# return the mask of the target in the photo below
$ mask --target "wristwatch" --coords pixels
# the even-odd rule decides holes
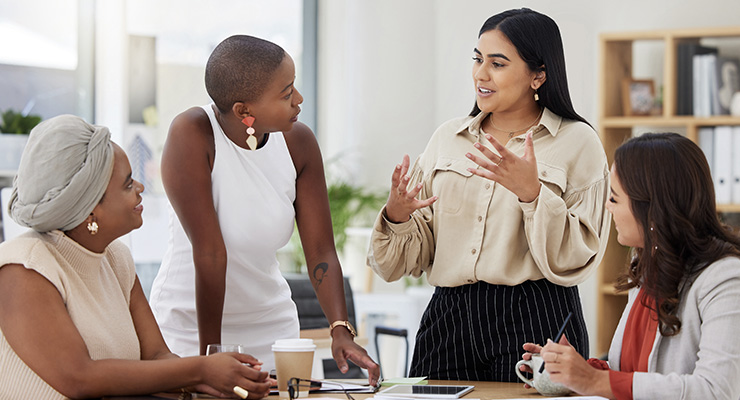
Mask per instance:
[[[356,337],[357,335],[356,331],[352,325],[349,321],[343,321],[339,320],[334,322],[330,324],[330,333],[338,326],[345,326],[352,336],[352,337]]]

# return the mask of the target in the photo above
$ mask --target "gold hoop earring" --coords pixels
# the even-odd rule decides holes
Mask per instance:
[[[87,224],[87,228],[91,236],[92,235],[93,236],[97,234],[99,229],[99,226],[96,221],[92,221]]]

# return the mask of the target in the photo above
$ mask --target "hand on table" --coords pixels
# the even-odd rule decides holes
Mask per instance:
[[[376,386],[380,375],[379,367],[369,356],[366,350],[354,342],[353,338],[349,332],[344,329],[335,329],[336,334],[332,334],[332,353],[333,357],[336,362],[339,369],[342,373],[346,373],[348,369],[347,359],[360,367],[367,370],[368,374],[368,383],[372,386]]]
[[[219,398],[238,398],[233,389],[236,385],[249,392],[248,399],[259,399],[269,395],[270,387],[276,385],[276,382],[268,377],[268,373],[261,371],[262,363],[251,355],[236,353],[217,353],[212,355],[203,357],[202,371],[203,383],[192,387],[194,391],[205,393]]]

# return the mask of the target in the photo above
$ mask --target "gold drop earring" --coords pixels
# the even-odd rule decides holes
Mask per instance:
[[[257,140],[255,136],[255,130],[252,126],[256,118],[251,116],[247,116],[242,119],[242,123],[247,126],[246,132],[247,134],[246,144],[250,150],[255,150],[257,147]]]

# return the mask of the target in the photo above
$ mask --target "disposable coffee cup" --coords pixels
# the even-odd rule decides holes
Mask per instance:
[[[275,341],[272,346],[272,350],[274,354],[276,369],[276,376],[278,384],[279,398],[284,399],[289,399],[288,386],[288,381],[292,378],[297,378],[307,380],[300,383],[299,387],[294,388],[297,392],[297,397],[301,398],[308,397],[310,383],[307,381],[311,379],[314,353],[316,346],[311,339],[283,339]]]

